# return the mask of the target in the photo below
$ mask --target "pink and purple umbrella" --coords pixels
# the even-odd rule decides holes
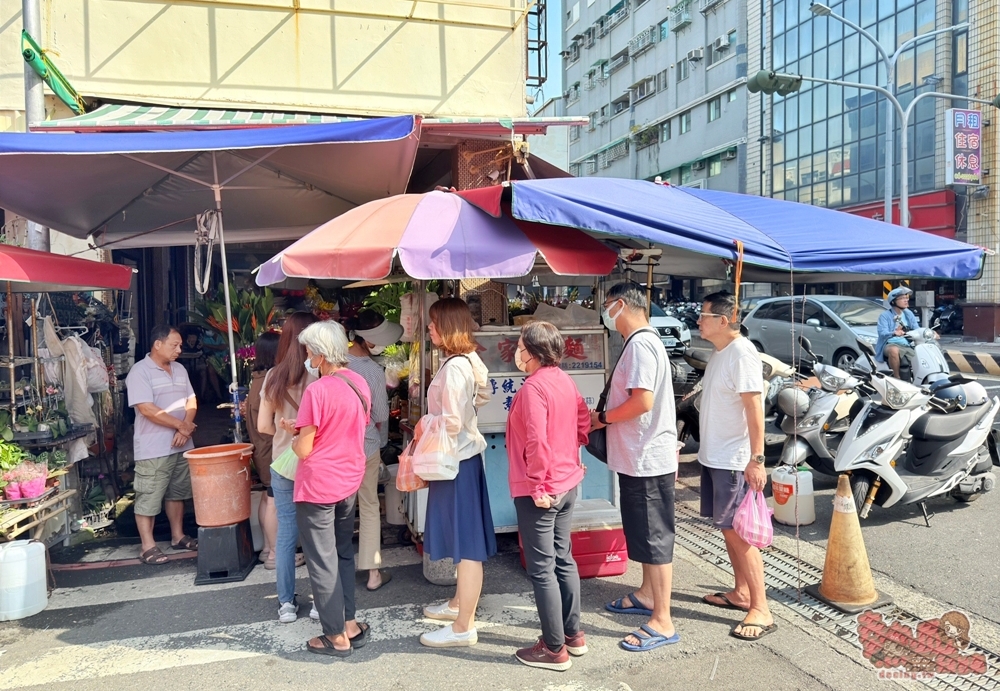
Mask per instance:
[[[496,218],[454,193],[435,191],[423,194],[403,194],[373,201],[355,208],[322,225],[261,266],[256,277],[257,285],[273,285],[289,278],[356,280],[375,280],[390,276],[395,259],[407,275],[418,280],[483,278],[488,279],[518,278],[534,272],[537,258],[541,257],[555,274],[568,276],[609,274],[617,259],[617,252],[579,230],[521,221],[502,215]]]

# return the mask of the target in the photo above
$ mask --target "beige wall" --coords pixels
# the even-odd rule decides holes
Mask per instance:
[[[523,13],[528,0],[175,0],[40,0],[44,33],[39,42],[82,96],[134,102],[216,108],[327,112],[366,115],[417,113],[438,116],[525,116],[525,23]],[[0,1],[0,129],[16,129],[15,112],[23,109],[23,62],[20,57],[20,1]]]

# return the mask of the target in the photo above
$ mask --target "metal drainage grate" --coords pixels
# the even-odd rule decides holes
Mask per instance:
[[[807,594],[803,589],[822,580],[822,570],[779,548],[772,547],[762,551],[768,596],[776,600],[861,650],[856,618],[833,608]],[[722,534],[689,506],[678,504],[676,508],[678,530],[675,539],[701,558],[732,574],[732,570]],[[933,689],[979,690],[1000,691],[1000,656],[971,642],[964,652],[968,654],[981,654],[986,658],[987,670],[985,674],[964,676],[940,675],[916,680]],[[881,614],[886,622],[897,622],[914,630],[923,620],[893,604],[873,610]]]

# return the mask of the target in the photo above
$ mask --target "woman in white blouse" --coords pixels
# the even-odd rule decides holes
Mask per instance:
[[[496,542],[482,457],[487,445],[477,426],[476,408],[488,402],[487,381],[488,369],[478,356],[473,335],[475,325],[467,304],[461,299],[449,298],[438,301],[429,308],[429,334],[432,342],[446,358],[430,385],[427,394],[428,413],[417,425],[415,436],[418,440],[433,417],[440,418],[448,434],[455,442],[460,461],[458,476],[452,481],[430,481],[424,536],[424,549],[432,560],[451,558],[457,565],[458,578],[455,596],[443,603],[426,607],[423,613],[429,618],[453,622],[437,631],[422,635],[419,642],[430,647],[460,647],[473,645],[478,641],[474,618],[483,583],[483,563],[496,553]]]

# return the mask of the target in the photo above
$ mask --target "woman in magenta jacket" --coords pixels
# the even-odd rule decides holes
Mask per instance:
[[[590,425],[590,411],[571,378],[560,367],[564,341],[557,328],[548,322],[533,322],[523,327],[515,355],[515,365],[529,375],[513,399],[509,412],[506,434],[509,463],[509,485],[515,505],[528,574],[532,582],[543,634],[534,646],[517,651],[516,658],[528,666],[564,670],[571,666],[569,655],[579,656],[587,651],[583,632],[580,628],[580,578],[571,550],[572,512],[585,471],[578,449],[587,442]]]

